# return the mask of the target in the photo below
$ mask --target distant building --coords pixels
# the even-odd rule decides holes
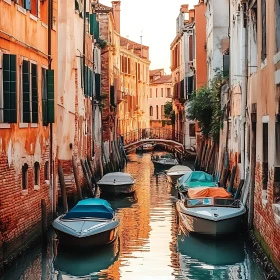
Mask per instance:
[[[172,102],[173,89],[172,76],[170,75],[165,75],[163,69],[150,70],[150,83],[149,104],[150,128],[158,128],[162,127],[172,129],[171,120],[165,117],[164,110],[164,105],[168,102]]]
[[[150,63],[149,58],[149,47],[139,44],[121,36],[120,41],[120,86],[117,97],[118,103],[118,133],[121,135],[125,135],[132,131],[141,133],[142,130],[150,127],[149,120],[148,100],[149,94],[149,67]]]

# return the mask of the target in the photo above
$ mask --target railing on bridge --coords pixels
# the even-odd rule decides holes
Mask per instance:
[[[181,144],[185,147],[185,137],[184,133],[175,130],[164,128],[151,128],[147,129],[140,129],[131,131],[123,135],[122,135],[124,147],[125,146],[141,140],[148,139],[157,139],[172,140]]]

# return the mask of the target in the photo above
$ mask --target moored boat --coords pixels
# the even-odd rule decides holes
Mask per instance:
[[[80,201],[68,212],[55,219],[52,224],[58,237],[60,246],[87,248],[94,246],[100,246],[112,243],[116,239],[118,232],[119,218],[106,200],[95,198],[88,198]]]
[[[155,168],[169,168],[176,165],[179,165],[179,163],[177,159],[171,154],[166,154],[161,156],[157,155],[152,155],[151,159],[153,163]]]
[[[240,200],[231,198],[231,194],[226,191],[225,189],[217,187],[201,187],[188,190],[188,198],[181,194],[181,199],[176,202],[176,208],[181,219],[186,229],[190,232],[207,235],[217,235],[230,234],[238,232],[243,228],[244,218],[246,212],[246,208]]]
[[[192,172],[191,168],[187,166],[181,165],[176,165],[170,168],[170,169],[166,171],[166,174],[168,182],[174,185],[176,185],[178,179],[187,173],[188,173]]]
[[[97,183],[99,187],[102,194],[113,195],[127,194],[131,194],[135,192],[135,183],[136,181],[130,174],[122,172],[112,172],[103,176]]]
[[[154,150],[155,144],[147,143],[148,144],[144,144],[136,149],[138,150],[136,151],[148,152]]]

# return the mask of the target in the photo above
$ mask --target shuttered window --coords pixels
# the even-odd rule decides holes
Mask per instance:
[[[17,123],[17,111],[16,84],[16,55],[8,54],[3,54],[0,58],[0,67],[2,70],[3,75],[1,75],[0,82],[0,122],[11,123]],[[1,66],[2,61],[2,68]]]
[[[29,62],[29,61],[24,60],[22,66],[22,94],[21,98],[22,102],[22,122],[27,123],[38,123],[38,84],[37,65]]]
[[[94,36],[94,39],[98,39],[99,37],[99,23],[96,18],[96,14],[91,14],[89,15],[90,27],[90,34]]]
[[[95,86],[96,98],[99,102],[101,99],[101,75],[97,73],[95,73]]]
[[[262,23],[262,41],[261,58],[262,60],[266,60],[265,59],[267,55],[267,46],[266,39],[267,35],[266,18],[266,0],[261,0],[261,5]]]
[[[110,104],[111,106],[115,106],[115,88],[112,84],[110,87]]]
[[[89,67],[85,66],[84,68],[85,78],[85,84],[84,95],[90,97],[94,96],[93,95],[93,86],[92,71]]]

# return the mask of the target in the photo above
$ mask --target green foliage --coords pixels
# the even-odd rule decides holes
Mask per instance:
[[[198,121],[201,129],[202,134],[207,138],[212,137],[214,141],[218,142],[220,130],[223,126],[224,110],[221,109],[221,89],[223,85],[227,82],[227,77],[223,77],[221,71],[217,70],[215,78],[211,82],[209,87],[202,87],[192,94],[192,98],[188,105],[187,116],[188,120],[194,120]]]
[[[175,112],[172,107],[172,103],[173,102],[169,101],[165,103],[164,108],[164,113],[165,117],[170,119],[172,125],[175,124]]]
[[[99,48],[104,49],[106,47],[107,43],[105,40],[98,38],[96,41],[96,43],[101,47]]]

